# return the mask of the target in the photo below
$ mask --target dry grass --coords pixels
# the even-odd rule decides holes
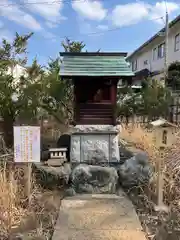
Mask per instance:
[[[155,170],[154,174],[150,180],[149,185],[148,187],[147,185],[147,189],[149,189],[149,192],[152,192],[152,198],[154,198],[155,193],[156,189],[157,175],[156,168],[157,170],[157,162],[159,155],[158,149],[156,147],[154,142],[153,133],[147,130],[148,129],[140,125],[134,125],[130,124],[127,126],[128,125],[123,125],[122,127],[122,131],[120,135],[120,138],[124,140],[126,142],[130,144],[129,149],[130,150],[134,152],[138,149],[142,150],[146,152],[150,158],[150,162],[152,166],[153,166]]]
[[[31,194],[31,200],[28,205],[27,200],[25,197],[24,184],[23,185],[22,173],[23,169],[19,167],[16,167],[10,170],[8,168],[5,164],[0,169],[0,239],[11,239],[12,236],[20,235],[27,236],[27,240],[42,239],[49,239],[52,233],[55,221],[56,221],[58,211],[60,206],[61,196],[59,191],[50,191],[44,190],[39,186],[37,186],[34,182]]]
[[[139,125],[130,126],[126,126],[124,125],[122,129],[122,133],[120,134],[120,138],[121,138],[125,141],[131,143],[135,148],[140,149],[148,153],[150,160],[151,164],[155,167],[155,172],[153,180],[154,187],[156,187],[156,182],[157,170],[156,168],[160,155],[159,151],[155,145],[153,138],[153,133],[147,130],[146,128]],[[179,148],[180,140],[178,137],[177,139],[172,147],[173,148],[166,149],[163,170],[165,174],[165,184],[164,188],[165,192],[165,198],[170,200],[169,196],[172,196],[173,200],[174,198],[174,191],[175,181],[179,183],[180,177],[180,152]]]
[[[120,138],[134,146],[135,148],[140,149],[147,152],[153,165],[155,160],[156,162],[156,160],[158,156],[158,151],[154,143],[153,133],[149,131],[144,127],[143,127],[140,125],[129,125],[127,126],[125,125],[122,126],[122,131],[120,134]]]
[[[121,138],[125,141],[131,144],[134,148],[139,149],[144,151],[149,155],[150,159],[150,161],[155,170],[155,172],[153,178],[151,179],[149,188],[154,191],[155,191],[156,185],[157,174],[156,170],[157,162],[159,158],[159,152],[156,146],[154,141],[153,132],[149,131],[148,130],[147,128],[140,125],[127,125],[129,126],[123,125],[121,135],[120,133],[120,138]]]
[[[1,234],[6,237],[9,235],[13,227],[17,226],[19,224],[20,220],[26,213],[26,209],[24,209],[19,205],[20,197],[18,193],[18,187],[17,182],[14,178],[14,172],[11,172],[8,177],[7,174],[7,169],[5,164],[0,170],[0,218]]]
[[[144,210],[145,214],[141,214],[141,219],[148,215],[147,209],[149,209],[149,216],[143,223],[145,225],[145,229],[149,228],[149,222],[154,232],[150,231],[151,233],[148,239],[156,239],[160,240],[169,239],[179,239],[177,236],[180,229],[180,166],[180,149],[179,151],[180,139],[176,138],[176,142],[171,149],[166,149],[166,152],[164,162],[164,169],[163,167],[165,181],[164,188],[164,200],[166,204],[170,206],[170,213],[164,219],[164,215],[152,215],[152,207],[154,203],[152,204],[150,196],[152,192],[155,194],[157,178],[157,173],[156,168],[159,157],[159,152],[155,145],[153,140],[153,136],[152,132],[148,132],[146,128],[139,125],[129,126],[124,125],[121,132],[120,137],[125,141],[135,146],[135,148],[139,148],[147,152],[150,158],[151,164],[155,166],[155,170],[154,175],[146,189],[148,189],[150,194],[148,196],[145,192],[142,187],[140,197],[142,203],[136,203],[138,207],[143,205]],[[157,223],[161,227],[157,228]],[[139,211],[142,213],[142,209]]]

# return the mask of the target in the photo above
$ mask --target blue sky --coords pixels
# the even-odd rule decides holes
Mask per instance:
[[[151,0],[146,1],[114,0],[10,0],[0,0],[0,39],[5,38],[11,41],[16,31],[22,35],[31,31],[35,33],[29,42],[28,52],[29,50],[29,62],[36,56],[41,64],[45,64],[50,57],[56,57],[59,51],[63,50],[61,46],[61,42],[66,35],[72,40],[84,41],[87,51],[97,51],[99,48],[102,51],[116,51],[131,52],[134,50],[160,29],[164,23],[162,18],[165,14],[165,6],[167,5],[168,10],[171,20],[180,13],[180,0],[166,1],[168,2]]]

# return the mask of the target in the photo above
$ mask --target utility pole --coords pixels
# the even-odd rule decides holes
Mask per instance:
[[[168,44],[169,28],[169,18],[167,8],[166,9],[166,14],[165,29],[165,46],[164,61],[164,71],[165,85],[166,87],[166,80],[168,76]]]

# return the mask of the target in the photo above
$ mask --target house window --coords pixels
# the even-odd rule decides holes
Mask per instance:
[[[167,144],[167,130],[165,130],[163,131],[162,142],[163,144]]]
[[[158,48],[158,58],[163,58],[165,53],[165,43],[163,43],[159,45]]]
[[[180,34],[177,34],[175,37],[175,43],[174,50],[177,51],[180,49]]]
[[[148,60],[145,60],[144,63],[144,65],[148,65]]]
[[[133,61],[132,64],[132,71],[136,71],[137,69],[137,59]]]
[[[154,48],[153,51],[153,60],[156,60],[157,58],[157,48]]]

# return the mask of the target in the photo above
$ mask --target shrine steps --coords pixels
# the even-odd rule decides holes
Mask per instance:
[[[87,104],[85,105],[81,104],[79,110],[79,115],[80,123],[83,124],[89,123],[90,124],[111,124],[113,120],[112,118],[113,114],[113,112],[112,105],[108,104]]]
[[[85,118],[81,118],[79,122],[79,124],[104,124],[102,125],[107,124],[113,124],[113,122],[112,118],[92,118],[94,117],[89,118],[83,117]]]

